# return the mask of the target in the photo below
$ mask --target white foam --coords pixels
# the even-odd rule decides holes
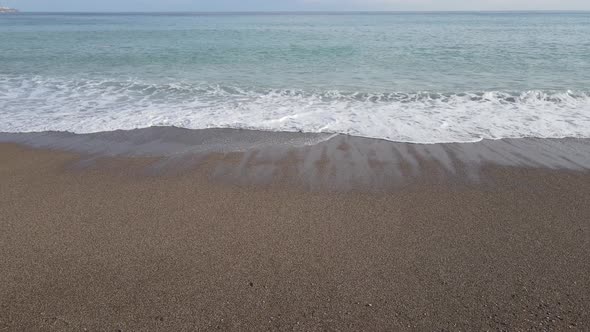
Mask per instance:
[[[376,94],[351,92],[250,89],[201,84],[149,84],[144,82],[104,80],[72,80],[38,77],[0,77],[0,132],[62,131],[85,133],[166,125],[195,129],[210,128],[244,128],[277,131],[293,131],[342,133],[398,141],[428,143],[477,141],[484,138],[491,139],[526,137],[556,138],[565,137],[590,137],[590,94],[585,91],[542,91],[506,92],[498,91],[455,93],[386,93]]]

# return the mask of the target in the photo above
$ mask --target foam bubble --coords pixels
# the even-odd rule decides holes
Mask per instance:
[[[380,93],[246,88],[216,85],[180,83],[170,84],[155,84],[130,80],[74,80],[40,77],[0,76],[0,132],[65,131],[85,133],[166,125],[193,129],[212,128],[243,128],[276,131],[296,131],[342,133],[398,141],[429,143],[478,141],[484,138],[491,139],[522,137],[556,138],[563,137],[590,137],[590,93],[586,91],[491,91],[448,93],[425,92],[411,93]]]

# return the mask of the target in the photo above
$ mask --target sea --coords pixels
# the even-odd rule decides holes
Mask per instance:
[[[196,129],[209,128],[235,128],[271,131],[338,133],[396,141],[425,143],[478,141],[484,139],[528,137],[554,138],[569,137],[590,137],[590,12],[520,12],[364,13],[21,13],[0,16],[0,132],[27,132],[60,131],[88,133],[162,126]]]

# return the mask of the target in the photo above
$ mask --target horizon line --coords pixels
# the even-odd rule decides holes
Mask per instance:
[[[338,11],[322,10],[284,10],[270,11],[250,10],[244,11],[193,11],[189,10],[171,11],[85,11],[20,11],[17,13],[26,14],[113,14],[365,14],[385,14],[408,13],[590,13],[590,9],[580,10],[571,10],[567,9],[553,10],[538,10],[513,9],[509,10],[342,10]]]

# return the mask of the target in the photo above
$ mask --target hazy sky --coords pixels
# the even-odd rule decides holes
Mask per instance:
[[[23,11],[285,11],[294,10],[303,11],[326,10],[448,10],[590,10],[590,0],[0,0],[0,4],[6,5],[17,8]]]

